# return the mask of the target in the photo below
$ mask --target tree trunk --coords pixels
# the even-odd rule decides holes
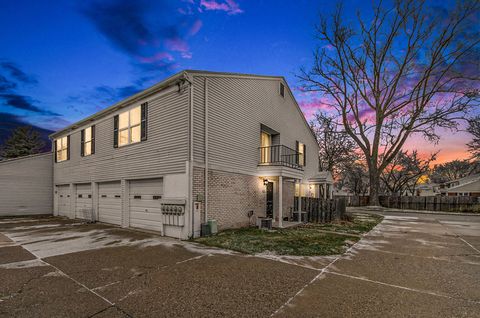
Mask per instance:
[[[379,188],[380,180],[379,176],[378,169],[372,167],[369,171],[370,190],[369,205],[372,206],[378,206],[380,205],[379,200]]]

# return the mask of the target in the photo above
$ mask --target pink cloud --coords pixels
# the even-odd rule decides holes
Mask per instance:
[[[173,61],[174,59],[172,55],[170,53],[166,52],[159,52],[152,56],[148,57],[140,57],[138,58],[140,62],[145,63],[152,63],[158,61],[163,61],[161,60],[168,61]]]
[[[232,15],[243,13],[243,11],[239,6],[234,0],[225,0],[225,2],[221,2],[217,0],[201,0],[200,3],[200,7],[202,7],[206,10],[208,11],[212,10],[219,11],[225,11],[227,14]]]
[[[186,41],[182,39],[177,37],[177,38],[166,39],[165,42],[165,46],[166,46],[168,50],[180,52],[187,52],[189,51],[189,47],[187,42]]]
[[[201,28],[202,28],[203,24],[203,22],[202,21],[198,19],[193,24],[188,33],[191,36],[193,36],[198,33]]]
[[[315,97],[307,100],[303,100],[299,102],[299,105],[305,116],[307,120],[308,120],[312,119],[314,115],[317,111],[322,110],[328,111],[332,110],[331,106],[324,100],[320,98]]]
[[[181,56],[186,59],[191,59],[192,57],[192,53],[190,52],[183,52],[182,51]]]

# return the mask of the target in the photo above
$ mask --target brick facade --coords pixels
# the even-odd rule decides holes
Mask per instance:
[[[251,210],[255,216],[265,216],[265,190],[260,177],[214,170],[209,170],[208,201],[208,219],[213,219],[217,220],[219,229],[233,228],[247,226],[251,223],[248,214]],[[196,202],[199,193],[204,197],[204,179],[205,169],[196,167],[195,166],[193,176],[193,197]],[[201,212],[202,222],[204,222],[204,202],[201,203]]]
[[[261,177],[248,175],[215,170],[209,170],[208,203],[208,219],[213,219],[217,220],[219,229],[233,228],[238,227],[247,226],[251,223],[248,215],[249,211],[253,211],[254,216],[265,216],[266,204],[266,197],[265,188]],[[201,209],[201,219],[203,224],[205,218],[204,193],[204,178],[205,172],[204,168],[194,167],[193,174],[193,201],[201,201],[200,207]],[[292,217],[294,205],[295,183],[284,180],[282,197],[283,213],[284,217]],[[274,190],[274,214],[278,221],[278,206],[276,200],[278,200],[278,178],[269,178],[276,183]]]

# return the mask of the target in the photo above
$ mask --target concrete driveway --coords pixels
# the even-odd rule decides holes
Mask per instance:
[[[271,255],[248,256],[148,234],[101,224],[89,224],[56,218],[16,218],[0,220],[0,316],[17,317],[224,317],[266,317],[271,316],[300,317],[480,317],[480,217],[421,215],[402,215],[387,215],[381,224],[341,257],[279,257]]]

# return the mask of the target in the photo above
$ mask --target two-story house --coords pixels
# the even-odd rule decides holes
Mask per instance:
[[[113,224],[156,231],[168,236],[186,238],[199,234],[200,224],[212,219],[217,220],[220,229],[252,224],[258,216],[271,216],[279,227],[293,216],[295,193],[310,196],[318,196],[326,191],[319,180],[318,147],[315,137],[284,78],[280,77],[185,70],[139,93],[51,135],[54,145],[54,214],[70,217],[92,219]]]

